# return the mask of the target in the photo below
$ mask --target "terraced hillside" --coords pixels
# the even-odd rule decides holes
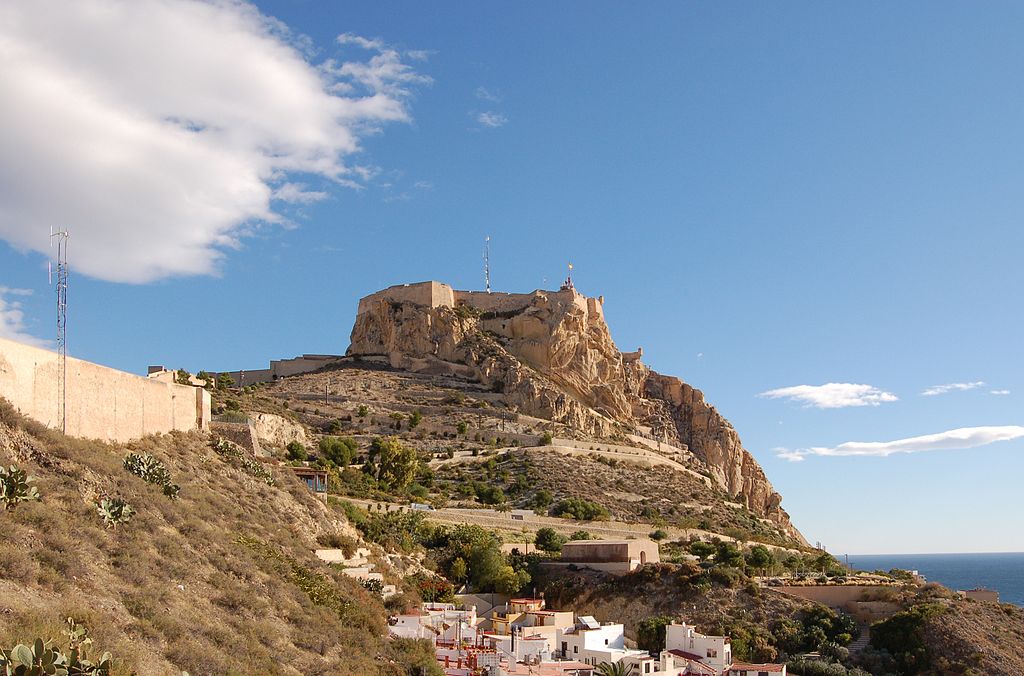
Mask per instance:
[[[349,358],[322,372],[283,379],[227,395],[217,392],[215,405],[278,414],[313,431],[311,449],[323,436],[344,436],[353,439],[359,448],[354,462],[364,460],[374,438],[392,434],[417,452],[430,469],[417,478],[413,499],[441,505],[470,507],[483,505],[534,508],[539,493],[548,493],[553,501],[569,497],[585,498],[600,504],[617,520],[707,530],[737,538],[790,546],[804,546],[776,523],[757,516],[723,490],[684,450],[638,438],[599,438],[561,424],[520,414],[500,394],[485,389],[480,384],[453,377],[410,373],[367,359]],[[337,491],[357,497],[388,499],[396,497],[369,491],[360,481],[338,481]],[[486,485],[494,490],[487,496],[478,496],[469,489]]]

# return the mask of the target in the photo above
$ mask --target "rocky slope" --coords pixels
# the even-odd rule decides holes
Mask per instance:
[[[350,355],[385,355],[393,367],[424,373],[457,376],[476,380],[503,394],[507,403],[525,414],[556,421],[590,435],[618,439],[637,432],[687,450],[696,469],[704,471],[753,512],[780,525],[794,537],[801,538],[781,506],[781,499],[730,423],[705,401],[702,393],[679,379],[654,372],[640,361],[641,353],[622,353],[614,343],[604,318],[603,299],[586,298],[568,286],[557,292],[537,291],[530,294],[487,294],[454,291],[446,285],[430,282],[387,289],[363,299],[351,335]]]
[[[70,439],[23,418],[0,398],[0,466],[16,465],[33,476],[41,498],[3,510],[4,546],[0,548],[0,649],[42,638],[67,646],[66,617],[86,626],[95,642],[94,658],[107,650],[115,656],[111,674],[149,676],[196,674],[356,674],[396,676],[434,669],[433,651],[427,643],[387,640],[385,607],[378,597],[313,555],[315,548],[363,544],[341,512],[322,503],[282,465],[270,469],[274,486],[249,471],[254,466],[269,468],[217,450],[208,437],[195,433],[154,436],[124,445]],[[128,452],[151,454],[164,465],[181,490],[176,500],[126,470],[121,461]],[[106,528],[95,504],[103,496],[119,496],[136,510],[129,522]]]

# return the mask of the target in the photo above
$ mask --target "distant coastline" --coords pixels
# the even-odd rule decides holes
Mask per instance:
[[[938,582],[955,590],[969,589],[981,587],[998,591],[1002,602],[1024,607],[1024,551],[1001,553],[913,554],[903,554],[839,555],[840,562],[848,561],[855,568],[865,570],[888,570],[892,568],[916,570],[930,581]]]

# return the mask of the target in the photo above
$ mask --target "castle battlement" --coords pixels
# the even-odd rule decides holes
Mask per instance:
[[[504,313],[521,311],[537,303],[541,298],[554,299],[575,304],[591,313],[603,316],[603,297],[587,298],[570,286],[557,291],[539,290],[528,293],[515,293],[457,290],[445,283],[434,281],[423,282],[392,286],[364,297],[359,301],[358,314],[368,312],[377,302],[406,302],[429,307],[453,307],[466,305],[482,312]]]

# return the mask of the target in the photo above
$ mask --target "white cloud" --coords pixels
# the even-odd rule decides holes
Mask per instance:
[[[989,392],[993,395],[1001,396],[1010,395],[1011,391],[1007,389],[996,389]]]
[[[428,191],[434,189],[434,184],[430,181],[421,180],[415,182],[413,187],[416,189]]]
[[[310,62],[308,40],[290,34],[287,28],[243,1],[151,0],[10,0],[0,4],[0,100],[4,101],[0,140],[0,238],[22,251],[49,253],[50,226],[67,227],[71,232],[71,264],[77,271],[105,280],[142,283],[166,277],[215,273],[226,248],[236,247],[254,225],[287,221],[270,203],[274,199],[299,203],[320,199],[320,191],[289,187],[290,174],[358,187],[375,170],[353,161],[364,136],[378,132],[384,123],[409,121],[408,102],[414,88],[430,81],[403,63],[400,54],[380,41],[346,34],[338,39],[345,48],[369,49],[368,60]]]
[[[497,128],[503,126],[508,123],[508,118],[500,113],[490,112],[481,112],[476,117],[477,122],[483,127],[492,128]]]
[[[935,396],[945,394],[954,391],[967,391],[979,388],[986,384],[982,381],[975,382],[955,383],[933,386],[926,389],[921,392],[922,396]]]
[[[502,100],[500,93],[486,89],[485,87],[481,86],[475,90],[474,94],[477,99],[494,103],[500,103]]]
[[[48,343],[27,333],[27,328],[24,321],[24,314],[20,302],[15,300],[9,300],[8,297],[28,296],[32,294],[31,290],[4,287],[0,286],[0,337],[6,338],[39,346],[47,346]]]
[[[941,450],[970,449],[998,442],[1024,437],[1024,426],[990,426],[961,428],[939,433],[885,442],[847,442],[834,447],[814,447],[806,449],[791,450],[783,448],[775,448],[778,457],[791,461],[802,461],[808,456],[827,456],[831,457],[852,456],[871,456],[884,457],[898,453],[912,453]]]
[[[308,204],[326,199],[328,194],[322,191],[309,191],[304,184],[288,182],[281,185],[273,192],[273,199],[289,203],[298,204]]]
[[[824,409],[866,406],[877,406],[883,403],[897,401],[898,396],[866,384],[840,383],[828,383],[823,385],[801,385],[775,389],[760,393],[760,397],[775,399],[783,398],[802,403],[806,406]]]

